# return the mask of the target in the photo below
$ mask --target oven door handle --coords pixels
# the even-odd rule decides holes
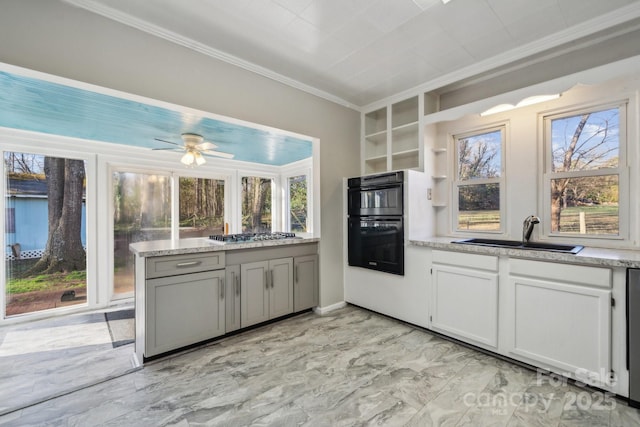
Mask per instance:
[[[379,216],[365,216],[361,217],[358,217],[356,220],[361,221],[390,222],[402,222],[402,218],[401,216],[391,217],[385,216],[387,217]],[[356,218],[355,216],[354,219]]]
[[[400,189],[402,188],[402,184],[388,184],[384,185],[375,185],[363,186],[349,189],[353,192],[363,192],[375,190],[374,191],[393,189]]]

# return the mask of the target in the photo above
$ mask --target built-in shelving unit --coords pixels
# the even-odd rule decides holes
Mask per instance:
[[[431,151],[433,154],[433,166],[431,178],[432,178],[434,188],[432,193],[433,197],[432,204],[433,207],[447,207],[446,198],[447,191],[446,180],[447,176],[446,172],[447,160],[447,148],[432,147]]]
[[[423,170],[423,148],[421,124],[423,113],[420,102],[421,96],[416,96],[411,98],[390,104],[367,113],[363,114],[362,170],[365,174],[382,172],[403,169],[412,169]]]

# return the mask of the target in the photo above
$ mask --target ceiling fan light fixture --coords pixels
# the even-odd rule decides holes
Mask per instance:
[[[180,162],[187,166],[189,166],[193,164],[195,160],[195,158],[194,153],[190,150],[188,150],[182,157]]]
[[[207,162],[206,161],[203,155],[198,151],[196,151],[194,155],[195,159],[195,163],[199,166],[202,165]]]

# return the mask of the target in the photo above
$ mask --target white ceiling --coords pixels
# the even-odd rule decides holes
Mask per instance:
[[[402,92],[423,88],[430,90],[473,76],[640,17],[640,0],[452,0],[446,5],[440,0],[113,0],[63,0],[107,17],[346,105],[361,107]]]

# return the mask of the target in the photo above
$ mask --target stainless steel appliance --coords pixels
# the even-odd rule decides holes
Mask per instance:
[[[254,242],[273,240],[294,239],[298,239],[302,238],[297,236],[292,232],[273,232],[271,233],[250,233],[232,234],[210,235],[209,238],[213,243],[224,244],[231,243]]]
[[[348,265],[366,268],[400,275],[404,275],[404,215],[403,200],[404,176],[403,171],[348,179]]]
[[[627,303],[626,307],[627,317],[627,367],[629,371],[629,405],[635,407],[640,407],[640,269],[627,269]]]

